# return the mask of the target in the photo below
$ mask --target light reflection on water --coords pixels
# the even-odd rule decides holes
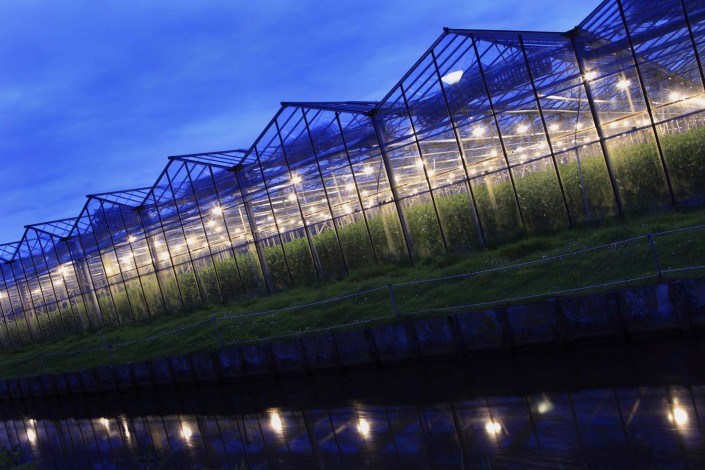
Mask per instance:
[[[425,387],[436,391],[432,395],[416,396],[405,381],[392,377],[389,382],[398,383],[384,399],[372,392],[390,372],[377,372],[371,377],[364,377],[360,390],[371,392],[330,400],[322,399],[331,387],[316,385],[303,394],[304,382],[294,382],[288,392],[280,381],[258,386],[253,392],[245,387],[202,388],[184,392],[162,392],[97,400],[73,399],[49,403],[21,403],[4,407],[0,425],[0,445],[7,449],[18,446],[24,460],[37,463],[40,468],[152,468],[165,457],[178,468],[525,468],[626,468],[638,466],[700,467],[705,461],[705,435],[702,430],[705,407],[705,386],[703,381],[688,385],[623,385],[576,388],[569,379],[564,387],[548,386],[545,392],[530,390],[525,393],[488,392],[470,388],[448,392],[446,383],[435,387],[424,374]],[[265,398],[264,403],[246,407],[232,404],[248,393],[260,401],[267,390],[279,391],[278,399]],[[441,375],[454,378],[468,372],[461,364],[447,367]],[[349,379],[330,377],[323,385]]]

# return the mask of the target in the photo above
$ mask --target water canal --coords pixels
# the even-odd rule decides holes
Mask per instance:
[[[132,394],[72,397],[67,399],[3,403],[0,419],[0,444],[6,449],[17,448],[19,462],[32,462],[39,468],[158,468],[220,468],[272,469],[277,468],[562,468],[701,468],[705,463],[705,367],[705,347],[696,341],[665,341],[499,356],[480,356],[370,370],[352,370],[307,377],[283,377],[273,380],[176,390],[153,390]]]

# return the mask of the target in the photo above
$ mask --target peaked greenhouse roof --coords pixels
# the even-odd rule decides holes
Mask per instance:
[[[0,344],[24,344],[67,322],[50,323],[67,315],[84,326],[126,322],[167,311],[183,311],[346,275],[350,269],[380,260],[415,259],[447,252],[461,252],[518,238],[522,234],[552,232],[607,217],[705,199],[702,152],[687,149],[705,148],[705,74],[700,56],[705,52],[705,3],[701,0],[605,0],[578,27],[566,32],[495,31],[447,28],[380,101],[284,102],[248,148],[171,156],[152,186],[89,195],[78,217],[28,225],[21,241],[0,245],[0,317],[26,319],[28,330],[9,338],[0,325]]]

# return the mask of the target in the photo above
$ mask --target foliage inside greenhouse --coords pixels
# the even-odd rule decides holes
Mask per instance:
[[[77,217],[27,226],[21,241],[0,245],[0,344],[6,348],[57,338],[70,332],[134,321],[163,313],[187,311],[345,276],[350,270],[373,263],[410,261],[447,252],[468,252],[514,240],[526,234],[547,233],[610,217],[700,201],[705,195],[705,73],[700,60],[705,49],[705,0],[605,0],[577,27],[565,33],[447,29],[380,102],[285,103],[248,149],[168,157],[168,164],[151,187],[91,195]]]

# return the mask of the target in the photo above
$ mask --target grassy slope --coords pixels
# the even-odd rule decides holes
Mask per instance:
[[[675,211],[630,218],[605,220],[598,225],[586,226],[551,235],[528,238],[496,248],[460,255],[437,256],[411,265],[376,265],[354,271],[344,279],[322,283],[314,288],[298,288],[265,297],[244,299],[236,304],[189,313],[163,315],[133,324],[105,327],[102,332],[110,344],[153,336],[189,325],[216,315],[239,315],[299,305],[384,286],[387,282],[400,283],[470,272],[544,258],[620,240],[647,233],[705,224],[705,208]],[[647,239],[559,260],[460,279],[393,288],[401,313],[485,302],[492,303],[517,297],[547,293],[647,275],[655,274],[653,258]],[[95,330],[76,334],[50,344],[29,346],[25,349],[0,352],[1,376],[6,377],[85,368],[115,362],[127,362],[161,357],[217,347],[218,343],[211,321],[201,325],[151,341],[115,348],[112,357],[103,351],[77,354],[54,354],[102,347],[102,340]],[[275,336],[306,333],[317,329],[342,325],[346,328],[354,328],[356,322],[388,316],[375,322],[393,322],[391,303],[386,288],[374,292],[327,304],[252,317],[243,317],[218,321],[218,333],[224,343],[255,341]],[[705,228],[656,237],[660,260],[665,269],[705,264]],[[685,271],[679,277],[702,275],[700,271]],[[466,311],[481,307],[446,310],[442,314]],[[37,353],[45,354],[43,361],[33,358]]]

